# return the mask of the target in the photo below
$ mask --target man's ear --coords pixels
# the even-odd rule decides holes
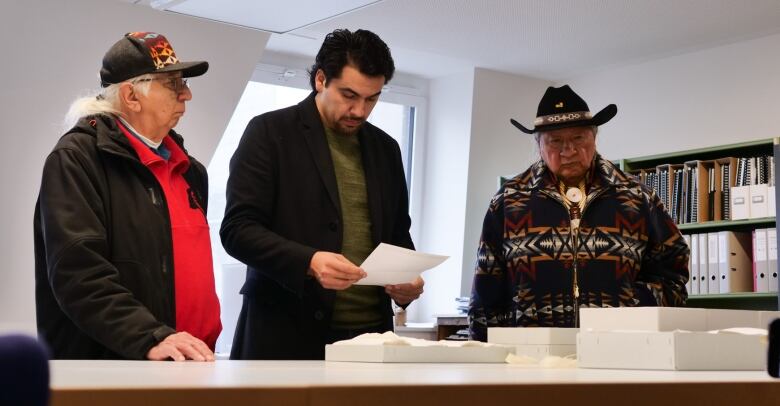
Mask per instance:
[[[119,99],[121,104],[128,110],[136,113],[141,111],[141,105],[138,99],[138,94],[131,83],[125,82],[120,85],[119,92]]]
[[[315,89],[317,92],[321,92],[323,88],[327,86],[325,82],[326,82],[326,77],[324,72],[322,69],[318,69],[315,74]]]

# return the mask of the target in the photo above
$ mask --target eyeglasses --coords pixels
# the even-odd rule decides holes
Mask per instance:
[[[189,89],[189,84],[187,78],[175,77],[156,77],[150,78],[140,79],[132,82],[135,83],[142,82],[155,81],[153,80],[161,81],[163,86],[170,90],[172,90],[177,96],[183,93],[185,89]]]
[[[582,133],[580,134],[576,134],[570,137],[565,137],[557,135],[548,136],[550,135],[543,136],[543,141],[546,147],[552,151],[560,152],[565,149],[567,144],[575,148],[578,148],[588,144],[591,140],[590,134]]]

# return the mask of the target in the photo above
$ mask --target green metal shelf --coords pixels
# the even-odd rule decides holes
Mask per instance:
[[[711,221],[698,223],[679,224],[678,228],[684,233],[691,231],[704,232],[715,230],[719,231],[724,230],[738,230],[745,229],[768,228],[774,227],[776,223],[776,217],[764,217],[760,218],[737,220]]]
[[[774,311],[778,310],[778,292],[759,293],[753,292],[745,292],[743,293],[715,294],[709,295],[692,295],[688,297],[686,307],[699,308],[738,309],[753,310],[769,310]]]
[[[690,150],[625,159],[621,160],[620,166],[622,170],[627,171],[651,168],[664,164],[681,164],[687,161],[694,160],[708,160],[721,158],[731,156],[747,156],[763,154],[773,154],[774,139],[764,139],[752,141],[718,146],[714,147],[694,149]]]
[[[649,169],[666,164],[682,164],[689,161],[700,160],[710,160],[728,157],[740,157],[764,155],[780,156],[780,138],[769,138],[758,140],[675,152],[623,159],[619,160],[620,168],[627,172],[642,169]],[[734,309],[763,310],[778,310],[778,304],[780,296],[777,292],[763,293],[748,292],[740,293],[689,296],[686,307]],[[776,217],[765,217],[753,219],[682,224],[678,225],[679,229],[686,234],[704,233],[724,230],[737,231],[750,231],[754,229],[776,227]]]

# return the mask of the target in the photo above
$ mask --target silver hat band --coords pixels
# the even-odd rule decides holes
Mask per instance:
[[[579,112],[574,112],[555,114],[537,117],[534,121],[535,126],[543,125],[547,125],[572,121],[588,120],[592,118],[591,112],[587,111],[581,111]]]

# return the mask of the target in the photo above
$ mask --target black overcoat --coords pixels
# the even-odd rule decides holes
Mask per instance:
[[[336,290],[323,289],[307,272],[311,258],[316,251],[340,252],[342,244],[342,218],[335,172],[323,126],[312,94],[297,105],[260,115],[250,121],[230,164],[226,210],[220,233],[222,243],[229,254],[247,265],[246,281],[241,290],[243,301],[231,352],[231,359],[324,359],[325,335],[329,329]],[[373,245],[383,242],[409,248],[414,248],[409,232],[408,194],[399,145],[392,137],[368,122],[358,132],[365,174]],[[390,298],[382,291],[383,330],[392,330],[392,312]]]

